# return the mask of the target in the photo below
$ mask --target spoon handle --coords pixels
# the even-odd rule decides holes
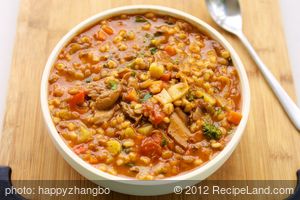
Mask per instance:
[[[300,110],[297,106],[289,96],[280,84],[259,57],[254,49],[246,37],[243,33],[238,33],[237,35],[248,50],[250,54],[265,78],[269,85],[270,86],[280,102],[282,106],[288,115],[290,119],[299,132],[300,130]]]

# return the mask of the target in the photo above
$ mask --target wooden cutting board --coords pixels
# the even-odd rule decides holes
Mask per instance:
[[[255,65],[238,39],[217,27],[210,18],[206,9],[204,0],[143,0],[139,1],[131,0],[91,0],[87,1],[77,0],[61,0],[51,1],[29,0],[21,0],[11,73],[3,131],[0,137],[0,165],[7,165],[12,166],[13,174],[12,178],[24,180],[31,179],[84,179],[81,175],[71,168],[58,152],[51,141],[42,117],[39,99],[40,80],[46,60],[55,45],[63,35],[74,26],[83,20],[106,9],[119,6],[135,4],[157,4],[172,7],[189,13],[207,22],[223,34],[238,52],[244,64],[249,78],[251,90],[251,110],[247,127],[241,142],[229,160],[215,173],[208,179],[229,180],[254,179],[288,180],[295,179],[295,171],[300,168],[300,135],[292,125],[275,97]],[[262,59],[274,74],[291,96],[295,99],[294,88],[281,21],[279,5],[276,0],[241,0],[244,23],[244,31]],[[110,196],[102,197],[111,199],[129,198],[128,196],[114,193]],[[159,198],[164,199],[178,199],[183,197],[167,195]],[[197,198],[185,196],[185,198]]]

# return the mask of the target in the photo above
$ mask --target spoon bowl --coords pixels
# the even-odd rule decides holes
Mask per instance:
[[[235,35],[240,39],[247,49],[263,75],[266,80],[281,104],[283,108],[298,131],[300,131],[300,110],[273,75],[257,54],[255,50],[250,43],[244,34],[242,30],[242,18],[239,4],[239,0],[206,0],[207,7],[210,14],[213,20],[221,27],[229,32],[233,33]]]
[[[229,32],[236,34],[240,32],[242,32],[242,20],[239,3],[235,0],[206,0],[206,3],[212,18],[218,25]]]

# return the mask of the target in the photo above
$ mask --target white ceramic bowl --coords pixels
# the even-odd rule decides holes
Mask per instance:
[[[60,153],[69,164],[83,176],[99,185],[110,188],[111,190],[123,193],[135,195],[156,195],[165,194],[173,192],[174,186],[179,185],[183,186],[195,184],[208,177],[220,167],[229,157],[239,142],[245,128],[248,117],[250,105],[250,92],[248,80],[244,67],[237,53],[221,34],[201,20],[191,15],[184,12],[166,7],[147,5],[137,5],[135,6],[128,6],[116,8],[104,11],[87,19],[76,26],[65,35],[57,44],[49,57],[44,70],[41,83],[41,104],[43,115],[51,137],[53,141]],[[189,172],[164,180],[146,181],[134,180],[122,177],[114,176],[96,169],[81,159],[66,145],[57,131],[51,118],[48,106],[48,78],[52,67],[61,49],[76,35],[82,31],[98,22],[102,19],[121,14],[134,14],[148,12],[148,11],[164,15],[169,15],[187,21],[217,41],[230,52],[234,64],[239,74],[241,86],[242,98],[242,113],[243,117],[234,134],[231,140],[220,153],[206,164]]]

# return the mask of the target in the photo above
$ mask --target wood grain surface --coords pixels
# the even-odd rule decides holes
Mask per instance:
[[[300,167],[300,135],[292,125],[275,97],[255,65],[238,39],[217,27],[210,18],[206,9],[204,0],[120,0],[55,0],[51,1],[31,0],[21,0],[15,44],[7,100],[3,131],[0,137],[0,165],[8,165],[12,167],[14,179],[28,180],[33,179],[67,179],[85,179],[71,168],[57,151],[48,134],[42,117],[39,98],[40,82],[45,63],[53,48],[63,35],[74,26],[83,20],[106,9],[119,6],[135,4],[157,4],[172,7],[189,13],[207,22],[223,34],[238,52],[245,66],[249,78],[251,90],[251,110],[246,130],[241,142],[229,160],[215,173],[208,179],[223,180],[242,180],[246,179],[255,180],[292,180],[296,178],[295,173]],[[262,59],[278,79],[290,95],[295,98],[293,82],[281,22],[278,0],[240,0],[243,13],[244,31]],[[161,199],[201,199],[201,197],[167,195],[154,198]],[[103,199],[139,199],[139,197],[132,197],[125,195],[114,193],[109,196],[104,196]]]

